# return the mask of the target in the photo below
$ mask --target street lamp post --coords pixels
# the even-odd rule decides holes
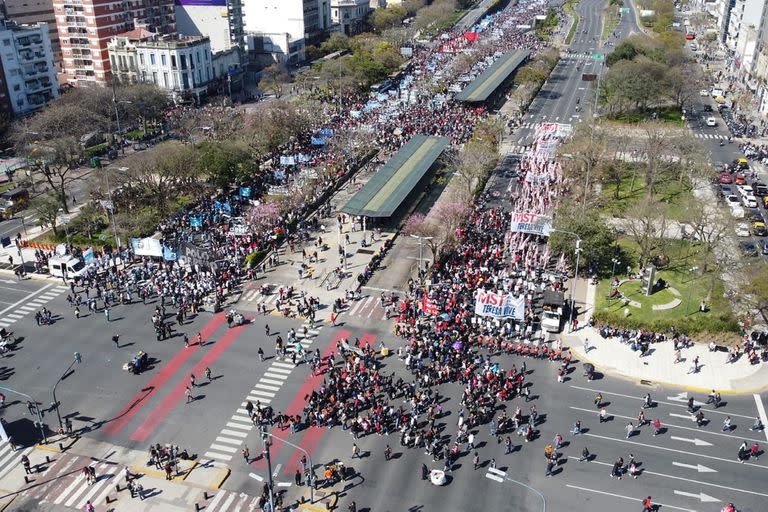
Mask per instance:
[[[53,396],[53,403],[56,411],[59,427],[60,432],[63,427],[62,419],[60,413],[59,403],[56,397],[56,390],[59,383],[64,379],[75,364],[82,362],[82,358],[80,352],[74,352],[74,356],[73,360],[70,364],[66,370],[53,386],[52,394]]]
[[[692,285],[694,279],[693,275],[698,269],[697,265],[688,269],[691,276],[692,276],[688,283],[689,287],[685,310],[685,316],[688,316],[689,307],[691,299],[692,291],[693,286]]]
[[[310,503],[314,503],[314,488],[315,482],[314,471],[314,467],[310,453],[305,449],[273,434],[263,429],[262,432],[262,438],[271,437],[277,439],[285,444],[301,451],[308,457],[309,469],[307,480],[310,488]]]
[[[611,261],[612,263],[612,269],[611,280],[612,282],[615,275],[615,272],[616,266],[619,261],[618,259],[614,257]]]
[[[109,172],[111,168],[107,167],[105,170],[105,179],[109,200],[109,206],[108,208],[111,220],[115,242],[115,249],[119,251],[120,245],[120,240],[118,235],[114,213],[114,203],[112,198],[112,194],[109,182]],[[127,167],[120,167],[115,169],[124,172],[130,169]]]
[[[415,235],[411,234],[410,236],[415,239],[419,239],[419,268],[418,272],[419,280],[421,281],[423,266],[423,244],[424,240],[430,240],[435,237],[428,237]]]
[[[28,395],[12,389],[5,387],[0,387],[0,390],[20,395],[28,399],[29,402],[34,404],[38,420],[38,425],[43,441],[43,443],[47,444],[47,439],[44,428],[42,420],[42,416],[38,402]]]

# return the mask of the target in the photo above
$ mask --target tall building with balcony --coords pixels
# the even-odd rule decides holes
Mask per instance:
[[[150,31],[143,25],[137,24],[137,28],[127,32],[115,36],[107,45],[110,61],[110,68],[113,79],[123,84],[134,84],[140,81],[141,78],[138,66],[137,45],[151,39],[157,35]]]
[[[135,29],[135,21],[145,24],[150,31],[161,34],[174,34],[176,30],[173,0],[53,0],[54,10],[62,50],[63,68],[66,75],[67,82],[73,85],[108,84],[111,78],[108,44],[114,36]]]
[[[33,25],[19,25],[13,22],[2,20],[0,24],[0,63],[2,67],[2,86],[0,86],[0,109],[17,116],[24,115],[42,107],[50,100],[60,95],[53,58],[53,53],[46,22]]]
[[[347,35],[354,35],[361,32],[365,29],[366,19],[371,10],[370,4],[370,0],[331,0],[331,19],[334,24],[338,24],[342,32]]]
[[[1,6],[6,18],[19,24],[34,24],[42,22],[48,24],[49,31],[49,35],[54,55],[54,61],[57,66],[60,66],[61,60],[61,52],[55,19],[52,0],[3,0]]]
[[[210,39],[204,36],[158,36],[136,43],[137,67],[139,81],[152,83],[166,90],[173,96],[174,100],[193,97],[198,99],[206,93],[209,84],[214,78],[214,73]]]
[[[249,0],[243,3],[244,23],[249,50],[269,56],[274,61],[298,63],[305,60],[305,49],[307,44],[311,44],[331,28],[330,4],[334,0]]]
[[[176,0],[175,11],[178,32],[185,35],[200,36],[206,36],[210,38],[213,52],[225,51],[237,46],[243,49],[245,44],[243,13],[243,0]]]

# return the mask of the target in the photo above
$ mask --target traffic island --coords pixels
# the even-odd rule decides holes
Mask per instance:
[[[131,472],[168,480],[165,470],[154,465],[149,464],[148,455],[139,455],[130,466]],[[185,481],[192,470],[198,465],[198,461],[188,460],[176,459],[176,464],[172,467],[171,478],[172,481]],[[166,461],[162,461],[160,466],[164,467]]]

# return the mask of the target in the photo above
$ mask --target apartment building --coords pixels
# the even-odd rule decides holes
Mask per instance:
[[[114,36],[134,29],[136,22],[145,24],[148,30],[160,34],[174,34],[176,30],[174,11],[174,0],[53,0],[54,11],[62,50],[63,69],[67,82],[73,85],[108,84],[111,78],[108,44]]]
[[[61,51],[59,43],[58,31],[55,20],[52,0],[5,0],[2,2],[4,14],[7,19],[15,22],[21,25],[29,25],[43,22],[48,24],[49,36],[54,56],[54,61],[57,66],[60,66],[61,58]]]
[[[49,36],[49,29],[47,23],[39,23],[35,25],[19,25],[11,21],[0,20],[0,63],[2,70],[0,89],[0,111],[17,116],[27,114],[42,107],[49,101],[59,95],[59,86],[57,81],[52,48]]]
[[[354,35],[363,31],[365,27],[367,17],[371,10],[370,4],[370,0],[331,0],[331,17],[332,23],[339,25],[342,32],[347,35]]]
[[[245,46],[243,9],[243,0],[176,0],[175,13],[178,33],[196,36],[206,36],[210,39],[212,52],[226,51],[236,46],[241,48]]]

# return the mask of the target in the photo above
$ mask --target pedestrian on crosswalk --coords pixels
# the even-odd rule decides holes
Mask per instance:
[[[250,453],[249,448],[246,446],[242,448],[241,452],[244,458],[245,463],[248,464],[250,463]]]
[[[21,461],[23,466],[26,474],[31,474],[32,472],[29,457],[25,454],[21,456]]]
[[[90,500],[88,500],[84,508],[85,511],[88,512],[95,512],[95,509]]]
[[[194,399],[192,395],[191,388],[188,386],[187,385],[185,392],[185,393],[187,400],[187,404],[193,401]]]
[[[96,477],[95,466],[91,465],[87,467],[90,478],[90,482],[91,484],[96,483],[97,479]]]
[[[262,348],[260,347],[259,347],[257,352],[259,359],[260,363],[264,361],[264,352]]]
[[[81,471],[84,476],[85,476],[86,482],[86,483],[90,485],[91,483],[91,474],[88,466],[84,466],[82,470]]]

